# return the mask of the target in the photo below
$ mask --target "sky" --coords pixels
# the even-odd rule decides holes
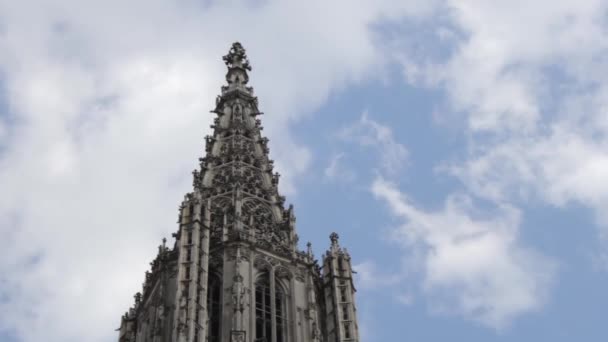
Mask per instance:
[[[213,117],[210,111],[225,79],[223,56],[235,40],[244,44],[251,62],[250,82],[259,98],[271,156],[282,176],[279,189],[295,207],[300,245],[310,240],[318,257],[329,245],[329,233],[336,231],[351,254],[356,272],[357,310],[362,341],[607,341],[608,293],[608,1],[482,1],[466,0],[360,1],[228,1],[198,0],[0,1],[0,341],[116,341],[120,317],[131,304],[161,240],[175,231],[178,205],[192,186],[192,170],[197,167]]]

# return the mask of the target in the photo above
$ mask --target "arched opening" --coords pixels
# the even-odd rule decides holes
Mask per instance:
[[[257,279],[255,283],[255,342],[286,342],[288,339],[288,316],[287,291],[284,283],[277,277],[271,279],[269,272],[263,272]]]

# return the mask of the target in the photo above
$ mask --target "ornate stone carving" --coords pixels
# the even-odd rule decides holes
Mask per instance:
[[[284,266],[278,266],[275,270],[275,275],[279,278],[291,279],[292,278],[292,274],[290,270],[286,267]]]
[[[246,332],[244,331],[233,331],[235,330],[231,331],[231,342],[245,342],[246,340]]]
[[[232,261],[236,260],[237,254],[237,253],[236,249],[230,249],[227,254],[227,259],[228,261]],[[238,254],[240,255],[240,257],[239,261],[249,261],[249,255],[250,254],[246,253],[246,250],[241,248],[241,249]]]
[[[272,263],[263,256],[259,255],[261,256],[257,256],[254,260],[254,266],[257,270],[264,271],[268,271],[272,269],[273,267]]]
[[[305,282],[306,270],[301,268],[297,268],[295,274],[295,278],[296,280],[301,282]]]
[[[210,236],[212,241],[222,240],[223,228],[230,229],[234,223],[234,208],[232,204],[232,200],[227,197],[220,197],[212,200],[211,205],[211,209]]]
[[[229,68],[242,68],[250,71],[251,67],[247,58],[245,50],[239,42],[234,42],[228,54],[223,57],[223,59],[228,67]]]

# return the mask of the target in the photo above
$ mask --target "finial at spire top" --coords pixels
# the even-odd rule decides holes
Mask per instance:
[[[339,235],[337,233],[333,232],[330,235],[330,239],[332,243],[332,245],[337,244],[338,244]]]
[[[222,57],[229,69],[230,68],[242,68],[251,71],[251,67],[247,58],[245,50],[242,45],[238,42],[234,42],[231,47],[228,54]]]

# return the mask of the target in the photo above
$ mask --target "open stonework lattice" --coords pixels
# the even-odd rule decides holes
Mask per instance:
[[[280,175],[275,172],[273,162],[269,157],[269,140],[261,134],[262,128],[257,98],[248,83],[251,67],[245,50],[240,43],[234,43],[223,59],[227,67],[226,81],[212,111],[216,116],[211,127],[214,133],[205,137],[205,151],[198,170],[193,171],[193,190],[185,195],[179,209],[178,230],[173,235],[175,242],[171,249],[164,240],[146,276],[141,291],[135,295],[135,304],[122,316],[118,342],[229,342],[326,342],[359,341],[350,254],[338,244],[338,234],[332,233],[330,248],[323,255],[321,264],[315,259],[310,243],[306,251],[299,250],[293,205],[285,208],[285,198],[278,193]]]

